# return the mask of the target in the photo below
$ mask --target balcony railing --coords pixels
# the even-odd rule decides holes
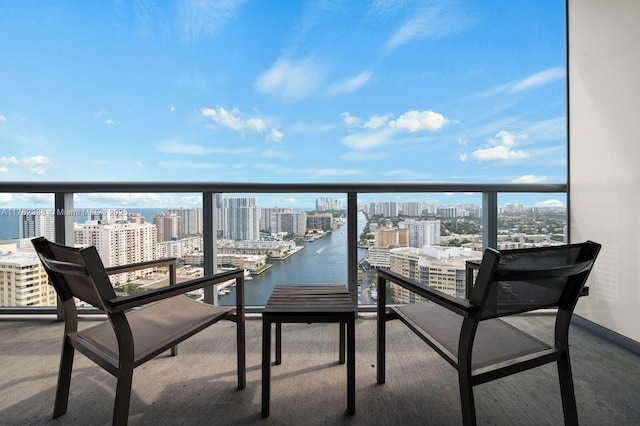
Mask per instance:
[[[497,247],[498,223],[498,195],[512,193],[559,193],[566,194],[567,184],[500,184],[448,183],[401,183],[379,182],[355,183],[251,183],[229,182],[0,182],[0,193],[54,193],[55,225],[56,242],[63,244],[73,244],[74,238],[73,216],[60,213],[74,210],[74,194],[79,193],[202,193],[204,273],[210,274],[215,272],[217,243],[215,195],[220,193],[247,194],[276,193],[341,193],[347,196],[347,283],[353,300],[357,303],[357,286],[358,282],[357,267],[357,202],[359,194],[390,193],[471,193],[482,194],[482,247]],[[24,308],[20,309],[0,307],[0,313],[46,312],[46,309]],[[214,288],[205,289],[204,302],[215,303]]]

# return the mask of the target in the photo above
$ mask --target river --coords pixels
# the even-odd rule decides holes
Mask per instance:
[[[245,302],[247,306],[258,305],[265,305],[267,300],[276,284],[347,284],[347,226],[346,224],[331,233],[311,243],[307,243],[304,249],[282,261],[274,261],[273,266],[263,273],[245,281]],[[235,300],[235,288],[229,287],[230,293],[219,298],[220,305],[233,304]],[[366,218],[363,212],[358,212],[358,238],[366,225]],[[367,250],[358,248],[358,261],[367,256]],[[361,303],[372,303],[365,291],[365,296],[361,296]]]

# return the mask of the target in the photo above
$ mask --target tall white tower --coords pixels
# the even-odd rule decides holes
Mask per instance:
[[[259,240],[259,221],[260,215],[256,197],[228,197],[224,199],[224,217],[223,238],[233,240]]]

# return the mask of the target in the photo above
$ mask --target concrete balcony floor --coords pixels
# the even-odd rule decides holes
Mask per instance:
[[[236,389],[235,326],[229,322],[218,323],[183,343],[177,357],[162,355],[135,370],[133,384],[129,424],[134,425],[359,425],[452,425],[461,423],[456,371],[398,321],[388,323],[387,383],[376,385],[375,318],[374,314],[361,314],[356,326],[357,342],[356,369],[357,373],[356,414],[350,417],[346,412],[346,367],[337,363],[338,327],[334,324],[283,324],[283,364],[272,368],[271,416],[261,419],[261,323],[258,314],[247,319],[247,388],[241,391]],[[110,425],[114,397],[115,379],[80,354],[76,354],[67,415],[51,421],[63,325],[48,318],[0,318],[0,423],[4,425]],[[572,362],[579,416],[582,425],[640,425],[640,357],[577,326],[571,328]],[[557,374],[554,365],[549,365],[476,387],[475,392],[478,424],[515,425],[555,425],[563,422]],[[512,321],[544,338],[543,326],[551,321],[545,314],[515,316]],[[97,319],[82,320],[80,327],[91,325]]]

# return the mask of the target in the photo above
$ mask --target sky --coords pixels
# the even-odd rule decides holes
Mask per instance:
[[[90,181],[365,182],[566,183],[566,83],[565,16],[564,0],[335,0],[313,1],[211,0],[0,1],[0,181]],[[17,199],[6,193],[0,197],[0,207]],[[542,194],[537,202],[553,203],[557,197]]]

